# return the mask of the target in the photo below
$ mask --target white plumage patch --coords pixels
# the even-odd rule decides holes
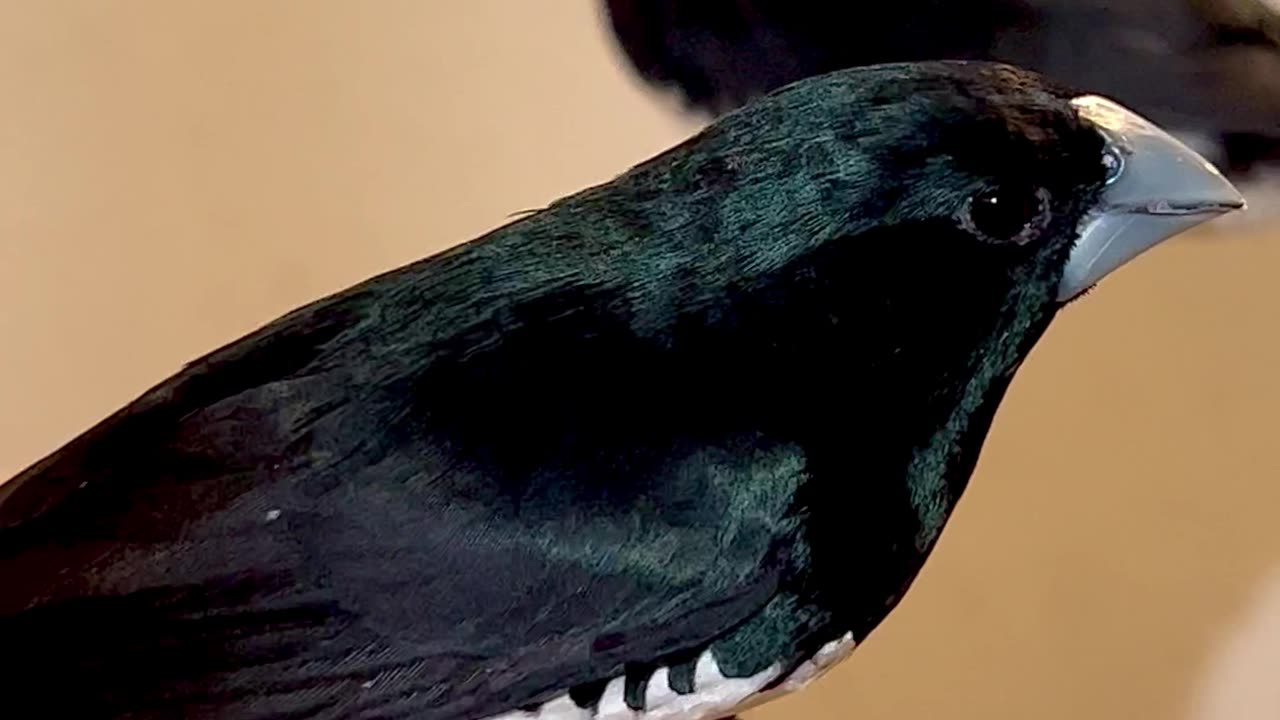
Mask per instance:
[[[485,720],[713,720],[726,717],[801,689],[849,655],[856,645],[850,633],[841,638],[828,643],[767,693],[760,690],[776,679],[782,671],[777,664],[747,678],[727,678],[721,672],[712,651],[704,651],[696,660],[693,693],[681,695],[669,686],[669,668],[660,667],[650,677],[646,686],[643,710],[633,710],[624,701],[625,676],[611,679],[594,709],[579,707],[567,693],[548,701],[533,711],[516,710],[489,717]]]
[[[851,633],[847,633],[839,639],[826,643],[811,658],[800,665],[783,681],[773,688],[750,699],[747,705],[737,708],[737,712],[772,701],[783,695],[796,692],[823,675],[837,664],[847,658],[857,646]]]

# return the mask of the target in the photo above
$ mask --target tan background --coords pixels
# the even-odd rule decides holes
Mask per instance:
[[[191,359],[308,300],[480,233],[517,212],[605,179],[688,135],[697,125],[627,76],[590,0],[544,2],[396,0],[0,0],[0,478],[8,477]],[[1277,328],[1280,231],[1256,222],[1231,224],[1171,244],[1120,272],[1061,318],[1023,370],[999,416],[973,484],[933,559],[902,606],[852,659],[807,692],[752,713],[755,718],[1187,718],[1213,653],[1280,552],[1274,519],[1280,498],[1280,335]],[[1280,717],[1280,663],[1251,662],[1277,703],[1267,710],[1233,689],[1218,692],[1255,714],[1206,713],[1205,718]],[[1247,631],[1264,653],[1280,653],[1280,632]],[[1280,599],[1254,613],[1277,618]]]

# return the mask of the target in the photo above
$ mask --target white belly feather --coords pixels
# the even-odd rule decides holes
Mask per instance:
[[[618,676],[608,683],[596,707],[580,708],[566,692],[530,711],[516,710],[492,716],[484,720],[712,720],[729,716],[801,689],[850,654],[856,645],[851,634],[828,643],[767,693],[760,690],[777,678],[782,669],[776,664],[752,676],[743,678],[725,678],[711,650],[704,651],[697,659],[694,680],[694,693],[681,695],[670,688],[668,667],[658,668],[648,680],[642,710],[633,710],[624,701],[625,676]]]

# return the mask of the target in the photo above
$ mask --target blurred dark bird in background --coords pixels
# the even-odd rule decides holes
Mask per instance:
[[[1240,179],[1261,168],[1280,168],[1280,8],[1276,0],[998,0],[831,3],[818,0],[603,0],[612,30],[635,71],[650,85],[675,89],[691,109],[717,115],[794,80],[856,65],[939,59],[990,59],[1038,71],[1060,83],[1109,96],[1128,105],[1190,143],[1231,176]]]

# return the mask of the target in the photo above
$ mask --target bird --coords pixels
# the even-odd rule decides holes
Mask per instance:
[[[745,104],[663,152],[502,227],[306,304],[198,358],[0,486],[0,631],[7,712],[21,717],[495,720],[712,720],[800,690],[852,653],[899,603],[924,565],[969,480],[994,415],[1017,369],[1060,310],[1164,239],[1244,206],[1240,192],[1203,157],[1116,100],[1066,89],[1031,71],[995,62],[942,61],[853,67],[801,80]]]
[[[944,59],[993,60],[1037,71],[1065,85],[1086,88],[1122,102],[1196,147],[1233,179],[1250,179],[1280,167],[1280,5],[1273,0],[985,0],[960,3],[929,0],[907,2],[827,3],[818,1],[720,0],[684,4],[675,0],[599,0],[606,28],[630,72],[649,86],[674,91],[688,109],[702,115],[720,114],[757,96],[804,77],[854,65]]]

